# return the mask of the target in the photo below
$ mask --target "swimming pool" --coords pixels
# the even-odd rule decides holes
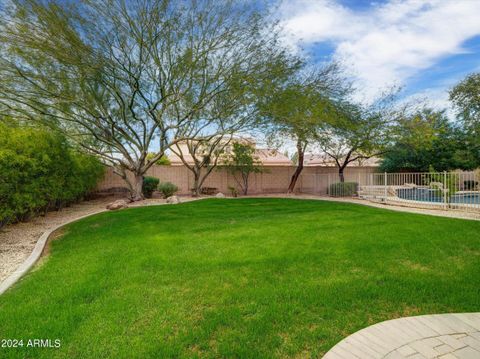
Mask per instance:
[[[400,188],[396,190],[397,196],[402,199],[409,200],[426,202],[439,203],[444,202],[443,194],[438,190],[429,188],[420,188]],[[456,193],[450,197],[448,202],[452,203],[463,204],[480,204],[480,192],[474,192],[470,191],[466,192]]]
[[[480,204],[480,193],[473,193],[469,192],[471,193],[467,193],[455,194],[450,197],[450,203],[454,203],[473,204]]]

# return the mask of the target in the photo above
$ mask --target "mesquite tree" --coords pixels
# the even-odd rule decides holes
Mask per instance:
[[[396,121],[396,112],[384,105],[391,103],[389,98],[380,100],[374,105],[366,106],[350,103],[337,103],[336,109],[335,122],[328,124],[324,124],[323,129],[315,134],[316,143],[323,152],[336,163],[340,182],[344,182],[344,172],[346,167],[351,163],[355,161],[368,159],[382,154],[385,150],[388,139],[388,135],[389,125]]]
[[[230,145],[233,135],[231,134],[221,135],[190,140],[186,140],[171,147],[171,151],[179,157],[186,168],[193,173],[194,181],[192,189],[192,194],[196,196],[200,195],[203,184],[207,178],[212,172],[225,158],[225,149]]]
[[[0,112],[7,112],[24,121],[41,121],[65,134],[87,151],[96,154],[127,182],[133,200],[143,199],[141,188],[144,174],[168,149],[180,141],[223,134],[230,128],[225,123],[250,110],[256,88],[287,62],[285,53],[277,42],[275,29],[267,29],[255,6],[246,2],[204,0],[200,1],[146,0],[81,0],[74,2],[31,0],[13,0],[0,9]]]
[[[465,131],[469,136],[468,140],[471,142],[470,146],[476,148],[478,153],[480,146],[480,72],[478,73],[472,73],[453,87],[450,92],[450,100],[453,104],[460,122],[463,124]]]
[[[248,130],[254,130],[258,124],[257,118],[258,108],[255,104],[255,100],[261,96],[260,85],[255,85],[250,94],[251,97],[245,103],[245,99],[232,96],[225,98],[221,93],[214,101],[214,103],[220,102],[222,104],[216,107],[222,110],[215,112],[211,111],[207,115],[215,119],[219,126],[215,132],[208,134],[203,133],[193,138],[185,139],[170,147],[170,150],[179,157],[185,167],[192,172],[194,180],[192,194],[197,197],[200,194],[202,185],[215,168],[225,159],[225,150],[229,147],[234,136]],[[289,62],[281,63],[279,67],[287,71]],[[273,71],[270,76],[275,74]]]
[[[230,155],[226,158],[225,165],[225,169],[232,174],[238,186],[244,195],[248,195],[249,185],[249,181],[251,173],[261,173],[265,171],[261,162],[255,154],[255,149],[253,145],[246,143],[234,142],[232,148]]]
[[[266,128],[270,138],[275,141],[290,140],[295,143],[297,154],[297,166],[292,176],[287,192],[293,192],[297,181],[303,169],[305,152],[309,144],[311,144],[317,132],[322,129],[324,123],[332,123],[334,119],[334,101],[345,96],[349,91],[349,85],[341,76],[341,72],[338,64],[330,64],[307,73],[300,65],[296,71],[290,72],[284,79],[273,84],[273,90],[266,95],[261,97],[260,113],[267,122]]]

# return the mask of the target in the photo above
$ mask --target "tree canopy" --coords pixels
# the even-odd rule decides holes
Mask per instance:
[[[480,73],[474,73],[469,75],[455,86],[450,92],[450,99],[457,109],[457,113],[462,121],[469,127],[476,130],[478,135],[480,136],[480,132],[477,131],[480,129]]]
[[[233,142],[232,151],[226,157],[223,165],[226,170],[232,174],[237,184],[244,195],[248,195],[249,185],[249,181],[251,173],[260,173],[265,171],[261,162],[255,154],[255,149],[251,144],[247,143]]]
[[[469,137],[460,125],[451,122],[443,111],[436,111],[426,108],[412,114],[400,118],[392,133],[391,144],[382,159],[381,171],[394,172],[404,171],[415,172],[426,172],[432,170],[439,171],[459,169],[470,170],[480,165],[480,149],[469,141]]]
[[[179,141],[220,134],[249,125],[254,118],[253,98],[262,84],[288,65],[288,57],[278,42],[275,30],[267,25],[256,7],[247,2],[205,0],[201,1],[190,0],[179,2],[171,0],[108,0],[68,2],[33,0],[13,0],[12,5],[2,9],[0,28],[0,77],[0,111],[11,114],[25,122],[40,120],[60,130],[87,151],[98,155],[126,180],[134,199],[140,199],[142,178],[147,169],[163,156],[166,150]],[[159,150],[147,158],[154,142]],[[130,183],[127,171],[134,172],[135,181]]]
[[[266,124],[264,128],[270,141],[278,143],[287,140],[294,141],[297,151],[295,156],[297,167],[291,179],[288,192],[292,192],[303,169],[304,156],[307,148],[327,124],[336,124],[336,109],[341,99],[349,93],[349,85],[342,77],[342,73],[338,64],[332,63],[310,71],[300,64],[296,69],[283,78],[271,85],[268,93],[261,97],[262,101],[259,105],[259,113]]]
[[[378,156],[384,153],[386,144],[388,143],[389,131],[394,124],[397,116],[397,110],[394,105],[394,98],[392,94],[388,94],[367,105],[355,103],[350,100],[338,102],[335,108],[335,121],[329,123],[325,123],[321,131],[318,131],[315,138],[317,147],[328,157],[335,162],[338,169],[340,182],[344,182],[344,170],[352,162],[373,157]]]
[[[233,139],[233,133],[228,134],[226,132],[224,135],[220,135],[190,140],[191,139],[186,140],[181,143],[177,143],[170,150],[181,160],[183,164],[193,175],[193,181],[192,194],[196,196],[200,195],[202,186],[206,179],[224,158],[225,150],[229,147],[231,142]]]
[[[480,73],[474,73],[469,75],[455,86],[450,92],[450,99],[457,111],[457,115],[463,126],[464,132],[466,139],[464,139],[470,143],[471,152],[476,153],[477,158],[480,157]]]

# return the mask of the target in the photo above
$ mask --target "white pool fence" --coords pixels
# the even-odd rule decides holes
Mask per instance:
[[[454,171],[456,172],[400,173],[369,173],[360,175],[356,178],[347,178],[343,184],[339,181],[339,176],[325,175],[317,175],[316,182],[326,182],[326,186],[320,186],[326,189],[326,193],[317,193],[337,197],[344,197],[353,196],[363,199],[390,204],[422,208],[452,210],[461,210],[471,212],[480,211],[480,172],[476,171],[466,172]]]

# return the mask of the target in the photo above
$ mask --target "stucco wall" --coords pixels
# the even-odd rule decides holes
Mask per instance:
[[[291,176],[295,170],[295,166],[278,166],[274,167],[265,167],[266,173],[252,174],[250,178],[249,189],[249,194],[268,193],[278,193],[285,192],[290,181]],[[308,193],[325,194],[329,184],[338,182],[338,173],[336,167],[305,167],[295,189],[300,192]],[[169,181],[175,184],[179,187],[179,194],[189,194],[193,183],[193,177],[191,172],[184,166],[153,166],[147,173],[147,175],[159,178],[161,182]],[[228,186],[236,186],[236,182],[232,175],[220,168],[214,170],[206,180],[203,185],[205,187],[214,187],[224,193],[229,193]],[[368,179],[370,173],[376,172],[376,167],[352,167],[345,170],[345,180],[354,182],[365,183]],[[126,187],[124,182],[118,175],[114,174],[112,169],[108,168],[103,179],[98,186],[98,190],[104,190],[112,188],[119,188]]]

